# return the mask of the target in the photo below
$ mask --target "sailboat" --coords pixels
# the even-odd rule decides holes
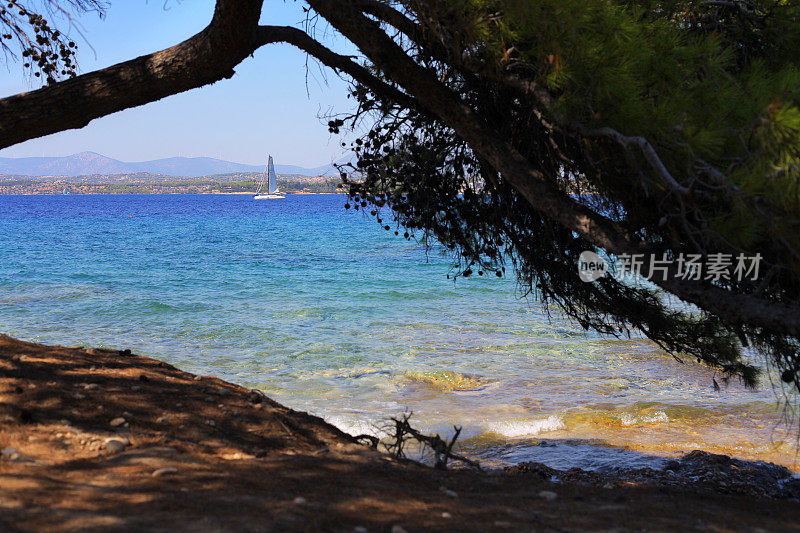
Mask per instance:
[[[286,197],[278,192],[278,191],[275,171],[272,156],[269,155],[267,167],[261,181],[259,183],[254,199],[282,199]],[[264,190],[266,184],[266,192]]]

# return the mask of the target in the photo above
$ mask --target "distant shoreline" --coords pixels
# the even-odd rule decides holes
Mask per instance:
[[[137,176],[118,176],[114,175],[92,176],[81,179],[40,179],[23,176],[0,176],[0,195],[85,194],[254,194],[260,179],[258,175],[237,174],[231,175],[201,178],[185,178],[165,176],[148,176],[144,179]],[[278,178],[278,189],[285,194],[334,193],[340,192],[341,179],[322,176],[284,176]]]

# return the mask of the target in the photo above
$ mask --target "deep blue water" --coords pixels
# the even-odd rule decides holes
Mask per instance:
[[[0,196],[0,332],[35,342],[127,348],[168,361],[188,371],[214,375],[261,390],[287,405],[315,413],[352,432],[372,431],[386,418],[410,409],[422,429],[445,432],[454,424],[465,425],[466,450],[486,459],[509,462],[543,456],[535,444],[544,437],[560,444],[544,458],[557,466],[599,466],[642,459],[605,445],[624,446],[649,454],[669,455],[698,447],[791,464],[796,448],[782,429],[775,394],[768,385],[753,393],[735,385],[718,394],[711,386],[711,372],[701,367],[679,364],[646,341],[603,339],[556,317],[549,321],[534,302],[518,299],[514,280],[476,277],[449,281],[450,261],[436,249],[429,250],[382,230],[373,220],[343,208],[343,195],[289,195],[285,200],[255,201],[248,195],[66,195],[62,196]],[[595,451],[589,459],[574,453],[588,442]]]

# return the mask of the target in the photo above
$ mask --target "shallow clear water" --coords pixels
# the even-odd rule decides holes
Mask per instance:
[[[284,404],[319,415],[352,433],[374,433],[385,419],[410,410],[419,428],[448,434],[454,424],[463,426],[463,450],[493,465],[538,459],[554,466],[596,468],[625,464],[658,466],[664,457],[698,448],[750,458],[772,460],[798,469],[795,427],[782,423],[783,410],[769,381],[753,392],[734,383],[717,393],[712,386],[713,371],[691,364],[680,364],[645,340],[604,339],[555,316],[548,319],[534,302],[517,298],[513,280],[475,277],[454,282],[446,278],[451,263],[444,256],[382,230],[373,220],[343,208],[343,195],[298,195],[275,201],[254,201],[248,195],[76,195],[72,196],[0,196],[0,331],[28,341],[126,348],[166,360],[188,371],[213,375],[262,390]]]

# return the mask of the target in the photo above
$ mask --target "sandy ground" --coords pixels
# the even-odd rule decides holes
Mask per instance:
[[[0,336],[0,531],[362,531],[396,533],[422,531],[800,531],[800,502],[724,493],[709,487],[612,480],[602,485],[569,481],[553,482],[536,470],[511,472],[441,471],[388,457],[354,442],[352,438],[320,419],[284,407],[255,392],[214,378],[191,375],[159,361],[120,351],[42,346]]]

